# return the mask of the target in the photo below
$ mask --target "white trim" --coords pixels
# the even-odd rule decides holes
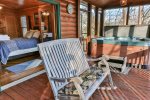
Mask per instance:
[[[38,47],[34,47],[34,48],[25,49],[19,50],[14,51],[9,54],[9,57],[14,56],[15,56],[19,55],[33,52],[38,51]]]
[[[0,91],[2,91],[16,85],[30,79],[42,74],[45,73],[45,70],[41,70],[41,71],[35,73],[20,79],[12,82],[3,86],[0,87]]]

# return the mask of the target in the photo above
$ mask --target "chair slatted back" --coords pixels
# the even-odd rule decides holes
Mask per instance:
[[[84,72],[85,70],[89,69],[89,65],[88,64],[84,53],[82,49],[82,47],[80,43],[79,39],[73,38],[69,38],[71,39],[64,39],[56,40],[48,42],[42,43],[38,45],[39,47],[40,54],[44,62],[45,68],[46,68],[49,79],[51,81],[50,77],[59,78],[68,78],[77,76]],[[58,90],[63,87],[66,83],[61,83],[51,82],[52,88],[54,88]]]

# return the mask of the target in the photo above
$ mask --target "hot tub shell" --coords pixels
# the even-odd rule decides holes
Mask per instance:
[[[138,39],[132,39],[128,38],[116,39],[113,37],[108,38],[108,37],[106,38],[98,38],[92,39],[91,54],[91,56],[95,58],[95,57],[99,57],[103,55],[117,56],[122,57],[127,57],[127,62],[131,64],[135,64],[147,66],[150,66],[150,41],[142,41]]]

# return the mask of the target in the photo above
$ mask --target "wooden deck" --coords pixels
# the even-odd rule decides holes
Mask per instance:
[[[91,98],[91,100],[148,100],[150,97],[150,71],[147,71],[139,69],[132,69],[129,73],[128,75],[113,74],[113,79],[115,83],[115,84],[118,88],[115,90],[97,90],[93,95]],[[52,94],[49,87],[48,82],[48,80],[46,74],[44,74],[22,83],[18,85],[8,89],[0,93],[0,100],[38,100],[42,99],[43,100],[52,100]],[[106,83],[105,85],[107,85]]]

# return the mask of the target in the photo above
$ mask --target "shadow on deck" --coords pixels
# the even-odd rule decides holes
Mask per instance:
[[[147,71],[139,69],[131,69],[131,70],[128,75],[113,74],[113,79],[115,84],[118,88],[115,90],[97,90],[93,95],[91,98],[91,100],[148,100],[150,96],[150,71]],[[46,74],[44,74],[24,82],[20,84],[6,90],[0,93],[0,100],[40,100],[42,97],[43,99],[41,100],[52,100],[53,98],[52,93],[50,90],[50,86],[46,84],[48,84],[48,80]],[[101,84],[106,86],[108,84],[102,83],[104,84]]]

